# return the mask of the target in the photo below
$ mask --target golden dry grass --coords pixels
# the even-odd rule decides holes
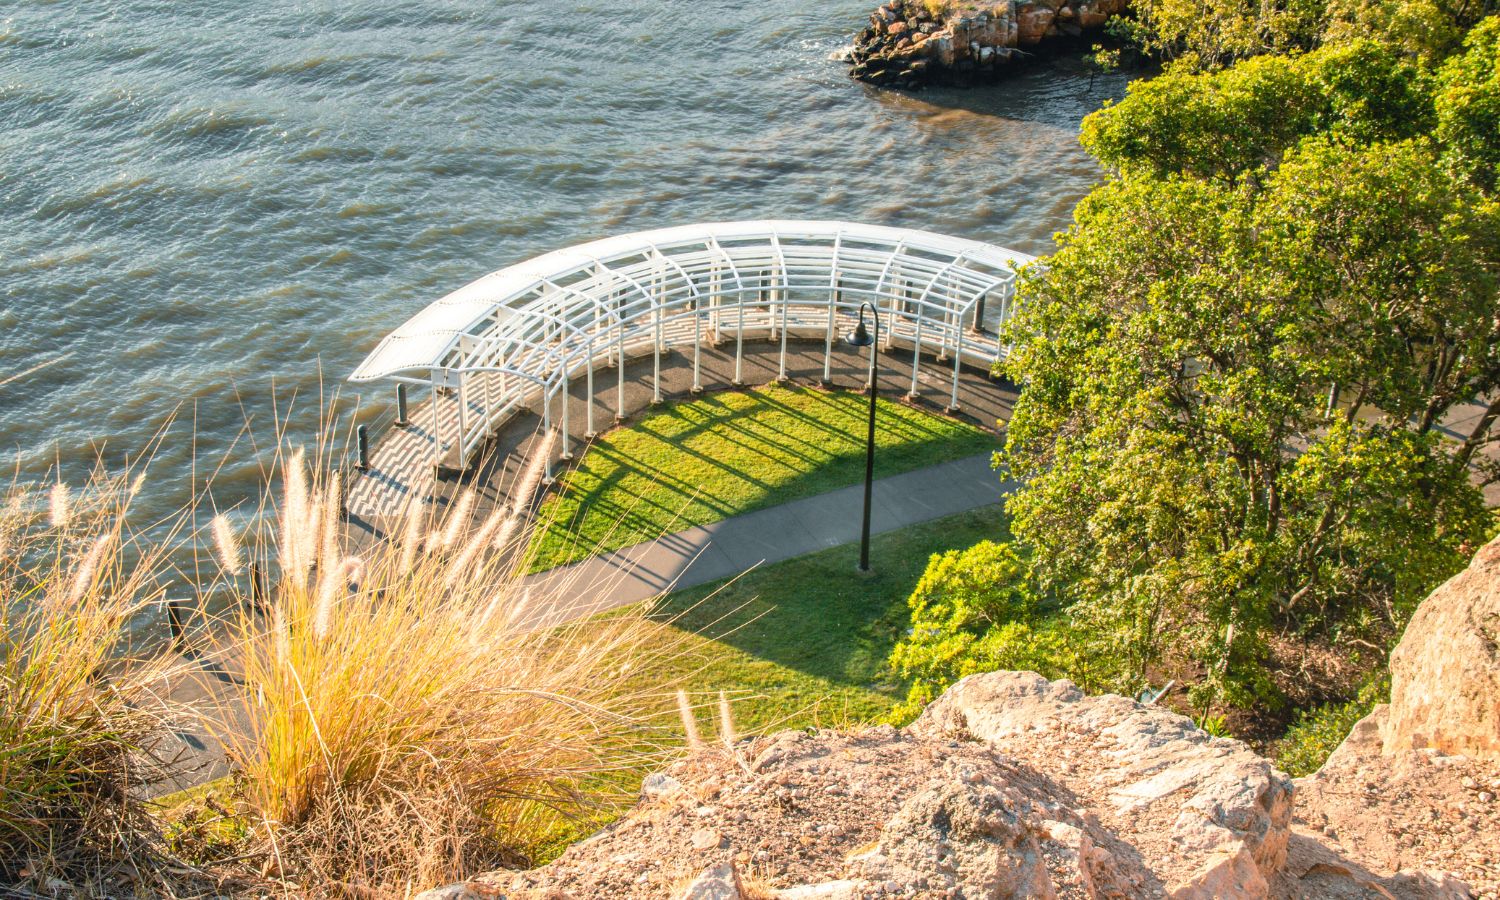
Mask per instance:
[[[648,622],[649,607],[557,625],[524,585],[527,500],[475,520],[466,494],[445,515],[414,509],[396,535],[352,545],[337,515],[338,486],[328,469],[291,452],[282,464],[270,545],[245,547],[225,524],[213,528],[227,588],[246,592],[242,558],[276,558],[279,574],[260,611],[242,596],[214,652],[238,676],[214,723],[232,759],[257,851],[265,854],[267,874],[292,885],[342,884],[379,892],[403,893],[451,880],[479,868],[526,859],[532,844],[555,830],[559,817],[587,816],[605,789],[662,762],[662,720],[673,708],[671,689],[640,676],[680,652]],[[512,493],[528,499],[540,482],[540,453]],[[579,584],[564,589],[575,598],[599,587]]]
[[[166,526],[166,537],[147,542],[133,528],[129,507],[141,484],[141,471],[111,478],[101,471],[78,489],[59,483],[40,488],[13,483],[0,496],[0,882],[48,891],[151,893],[161,885],[161,833],[138,789],[164,775],[171,765],[153,753],[168,731],[170,711],[157,700],[158,691],[180,665],[171,656],[128,645],[126,625],[162,601],[171,570],[167,551],[181,526]]]

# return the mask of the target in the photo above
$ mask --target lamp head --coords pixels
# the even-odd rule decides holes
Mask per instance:
[[[855,330],[846,337],[846,341],[851,345],[857,347],[865,347],[873,344],[874,340],[866,326],[865,317],[865,310],[863,305],[860,309],[859,318]]]

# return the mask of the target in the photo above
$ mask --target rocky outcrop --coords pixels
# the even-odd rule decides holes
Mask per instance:
[[[891,0],[872,13],[869,26],[859,33],[848,57],[855,78],[875,84],[912,88],[931,83],[967,83],[995,78],[1032,57],[1046,44],[1057,44],[1101,28],[1110,17],[1124,10],[1126,0],[1004,0],[1000,2],[974,2],[970,0]]]
[[[1481,549],[1468,567],[1432,593],[1418,608],[1391,658],[1391,703],[1381,727],[1384,753],[1393,754],[1415,749],[1429,749],[1481,759],[1500,760],[1500,539]]]
[[[433,893],[428,900],[607,898],[677,900],[864,900],[877,897],[968,898],[1020,897],[1201,898],[1466,896],[1463,884],[1444,872],[1369,866],[1354,851],[1313,828],[1293,828],[1294,790],[1291,780],[1237,741],[1210,736],[1179,715],[1116,696],[1086,696],[1068,681],[1051,682],[1031,673],[1000,672],[969,677],[953,687],[906,730],[883,726],[852,733],[791,731],[697,754],[646,780],[640,803],[630,814],[545,867],[527,872],[495,873]]]
[[[970,736],[1036,769],[1061,768],[1058,776],[1110,832],[1159,862],[1155,871],[1173,896],[1222,896],[1229,885],[1240,885],[1240,895],[1265,895],[1267,880],[1275,876],[1285,859],[1292,794],[1291,780],[1238,741],[1212,737],[1182,716],[1113,695],[1088,697],[1067,681],[1050,682],[1032,673],[1001,673],[962,680],[931,705],[911,729],[921,734]]]
[[[622,819],[536,871],[495,873],[429,892],[419,900],[862,900],[879,897],[964,898],[1036,897],[1181,898],[1500,898],[1500,664],[1500,543],[1499,539],[1422,604],[1392,659],[1393,701],[1361,722],[1317,774],[1294,782],[1239,742],[1210,736],[1181,716],[1118,696],[1086,696],[1071,683],[1013,671],[971,676],[954,685],[906,730],[883,726],[852,733],[790,731],[696,754],[644,780],[639,805]]]
[[[1500,648],[1500,543],[1499,539],[1480,550],[1468,568],[1437,589],[1419,606],[1391,658],[1392,700],[1361,721],[1317,774],[1297,781],[1298,800],[1292,838],[1293,847],[1349,848],[1367,868],[1361,879],[1383,872],[1411,896],[1469,896],[1464,884],[1478,896],[1500,898]]]

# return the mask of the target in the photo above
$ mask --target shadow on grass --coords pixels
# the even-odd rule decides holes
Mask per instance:
[[[718,394],[670,405],[634,425],[599,440],[564,478],[563,493],[548,499],[550,523],[539,537],[538,570],[678,531],[857,483],[864,474],[864,394],[803,388],[770,388],[750,392]],[[971,425],[884,400],[878,410],[877,478],[998,449],[998,437]]]
[[[891,649],[910,627],[907,600],[934,553],[969,547],[980,540],[1009,538],[1001,507],[989,506],[875,536],[872,540],[872,574],[857,573],[858,544],[844,545],[753,570],[737,580],[702,585],[669,595],[660,615],[675,618],[674,627],[709,639],[695,656],[702,669],[692,689],[746,692],[736,708],[747,729],[777,725],[831,724],[826,717],[831,706],[835,725],[881,719],[905,693],[886,661]],[[811,708],[823,703],[823,716]]]

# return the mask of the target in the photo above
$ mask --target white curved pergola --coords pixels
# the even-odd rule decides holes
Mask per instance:
[[[833,221],[751,221],[692,225],[616,236],[552,252],[489,274],[437,300],[385,337],[351,375],[351,382],[385,380],[432,387],[432,460],[456,468],[466,467],[489,435],[512,416],[541,402],[545,428],[559,427],[563,457],[569,454],[568,403],[561,403],[560,422],[553,422],[554,401],[577,377],[588,379],[587,432],[593,434],[595,369],[647,354],[655,355],[655,399],[661,400],[660,355],[670,345],[691,344],[694,358],[694,389],[701,388],[700,350],[704,342],[735,342],[735,383],[739,382],[746,339],[779,342],[779,373],[785,377],[787,339],[823,341],[825,381],[830,374],[833,343],[866,301],[878,309],[885,345],[912,349],[912,392],[918,391],[917,373],[924,353],[952,366],[953,387],[948,406],[957,408],[960,364],[988,365],[1004,353],[993,332],[1010,314],[1017,268],[1034,258],[993,245],[915,230]],[[617,410],[623,408],[625,365],[619,366]],[[450,395],[452,415],[439,410]]]

